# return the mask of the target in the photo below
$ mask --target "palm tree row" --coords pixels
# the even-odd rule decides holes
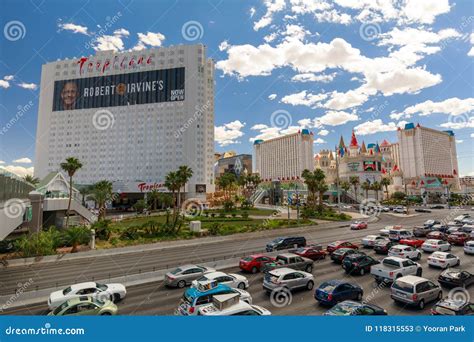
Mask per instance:
[[[193,175],[193,171],[190,167],[186,166],[180,166],[177,171],[173,171],[167,174],[165,180],[165,186],[172,192],[173,200],[174,198],[173,205],[173,227],[175,227],[179,216],[177,209],[180,205],[181,190],[189,181]]]
[[[322,211],[323,207],[323,197],[324,193],[329,189],[325,181],[325,173],[321,169],[317,169],[313,171],[306,169],[302,172],[302,176],[310,194],[308,199],[308,203],[309,202],[313,204],[313,208],[314,210],[317,206],[319,211]],[[316,202],[316,194],[318,195],[319,202]]]

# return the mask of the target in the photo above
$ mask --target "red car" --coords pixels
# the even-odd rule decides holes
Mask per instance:
[[[463,246],[465,242],[470,240],[470,235],[466,233],[462,232],[458,232],[448,235],[447,240],[450,243],[454,245],[458,245]]]
[[[426,236],[427,239],[431,239],[440,240],[446,241],[447,239],[447,234],[444,233],[439,231],[433,231],[429,233]]]
[[[289,250],[290,253],[293,253],[302,257],[308,258],[314,260],[326,259],[327,252],[319,245],[309,245],[311,246],[302,247],[297,249]]]
[[[260,271],[266,263],[275,261],[274,260],[274,258],[261,254],[257,254],[255,255],[251,255],[247,257],[242,258],[239,263],[239,266],[241,270],[253,273],[256,273]]]
[[[346,241],[337,241],[332,243],[327,246],[327,252],[330,253],[334,252],[336,250],[342,248],[347,248],[356,249],[360,248],[356,245],[350,242]]]
[[[361,221],[355,221],[350,225],[350,229],[353,230],[367,229],[368,225],[367,226],[367,222]]]
[[[421,246],[425,241],[421,239],[412,238],[408,238],[406,239],[402,239],[398,242],[401,244],[411,246],[417,248],[421,247]]]

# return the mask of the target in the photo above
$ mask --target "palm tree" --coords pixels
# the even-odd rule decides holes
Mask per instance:
[[[342,181],[340,184],[341,189],[343,190],[343,194],[346,195],[347,191],[349,190],[351,186],[349,182],[345,181]]]
[[[113,199],[112,183],[106,180],[102,180],[93,185],[92,191],[92,195],[99,207],[99,220],[105,219],[106,215],[106,205],[107,201]]]
[[[230,200],[230,190],[234,187],[237,182],[237,180],[235,174],[231,173],[225,173],[217,179],[217,183],[218,187],[224,191],[224,196],[226,200]]]
[[[325,174],[321,169],[317,169],[312,172],[306,169],[302,172],[302,176],[306,185],[307,185],[308,190],[311,194],[311,200],[313,203],[313,207],[315,210],[316,202],[316,193],[320,194],[319,195],[319,210],[322,211],[323,205],[323,197],[324,193],[329,189],[325,181]]]
[[[39,178],[35,177],[34,177],[31,175],[26,175],[25,177],[24,175],[24,180],[29,183],[35,186],[40,182]]]
[[[382,190],[382,186],[380,182],[376,181],[375,182],[371,184],[370,189],[374,191],[375,191],[375,198],[378,203],[378,195],[380,190]]]
[[[88,195],[90,194],[91,190],[91,186],[84,186],[79,189],[79,193],[80,193],[82,197],[81,201],[83,206],[86,206],[85,200]]]
[[[164,183],[168,190],[172,191],[173,203],[173,217],[176,217],[176,206],[177,202],[176,193],[181,187],[181,179],[177,172],[176,171],[172,171],[167,174],[165,178],[165,183]]]
[[[388,195],[389,195],[388,191],[388,187],[391,183],[391,179],[387,177],[383,177],[385,178],[382,178],[380,183],[385,189],[386,194],[386,198],[388,199]]]
[[[365,181],[361,184],[361,188],[365,191],[365,198],[368,199],[368,192],[371,188],[371,184],[367,181]]]
[[[183,165],[178,168],[177,174],[181,184],[178,190],[178,206],[180,206],[181,200],[180,196],[181,188],[181,187],[185,187],[185,186],[189,181],[193,175],[193,171],[190,167]]]
[[[72,180],[75,173],[82,167],[82,164],[77,158],[73,157],[68,157],[70,158],[66,158],[66,161],[60,164],[61,168],[68,174],[69,178],[69,199],[67,212],[66,227],[67,229],[69,224],[70,210],[72,200],[73,188],[73,184]]]
[[[77,249],[79,245],[88,243],[90,238],[90,230],[84,227],[76,226],[77,227],[72,227],[65,231],[65,234],[66,240],[72,247],[71,253],[73,253],[77,252]]]
[[[166,193],[159,193],[159,201],[161,204],[161,209],[168,208],[172,205],[173,201],[173,197],[170,195]]]
[[[354,187],[355,201],[358,202],[357,196],[358,196],[357,192],[358,188],[359,183],[360,185],[359,177],[355,176],[351,176],[349,179],[349,183]]]
[[[156,210],[157,208],[157,201],[158,201],[160,197],[160,193],[155,189],[153,190],[147,194],[147,198],[153,203],[153,210]]]

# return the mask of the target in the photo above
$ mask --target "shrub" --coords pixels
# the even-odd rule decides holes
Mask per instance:
[[[235,210],[235,205],[233,201],[231,200],[226,200],[225,202],[224,200],[223,207],[225,212],[229,212],[233,210]]]
[[[130,226],[132,227],[127,227],[126,229],[122,231],[120,235],[120,239],[127,240],[134,240],[138,239],[140,235],[139,232],[139,228],[134,226]]]
[[[234,219],[237,215],[236,213],[232,213],[231,215]]]
[[[219,213],[219,217],[222,218],[226,218],[226,214],[224,212],[220,212],[222,213]]]
[[[246,211],[243,211],[241,215],[242,218],[247,219],[248,219],[249,215],[250,214]]]
[[[31,257],[39,256],[52,255],[56,253],[55,240],[57,236],[57,230],[50,230],[46,231],[42,231],[28,235],[25,235],[15,241],[15,246],[18,251],[19,255],[24,258]]]
[[[217,223],[213,223],[209,228],[208,230],[210,235],[216,236],[217,234],[218,236],[222,227],[221,224]]]
[[[216,213],[212,212],[211,215],[211,216],[213,219],[216,215]]]
[[[243,201],[241,205],[241,209],[246,210],[253,208],[253,204],[250,200],[247,200]]]
[[[91,238],[91,234],[90,230],[86,227],[78,226],[74,226],[69,228],[65,231],[65,236],[66,240],[72,247],[71,253],[73,253],[77,252],[77,249],[79,245],[84,245],[89,243]]]
[[[104,241],[108,241],[109,240],[111,235],[112,229],[110,226],[111,220],[104,220],[98,221],[91,225],[91,229],[95,229],[95,233],[96,237],[97,238]]]

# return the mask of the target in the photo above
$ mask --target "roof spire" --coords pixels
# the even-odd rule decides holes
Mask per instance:
[[[366,144],[365,146],[365,141],[362,142],[361,151],[360,149],[361,154],[365,154],[367,153]]]
[[[352,130],[352,135],[351,140],[350,147],[357,147],[358,145],[357,138],[356,138],[354,130]]]
[[[345,145],[344,140],[342,135],[341,135],[339,144],[339,148],[345,148]]]

